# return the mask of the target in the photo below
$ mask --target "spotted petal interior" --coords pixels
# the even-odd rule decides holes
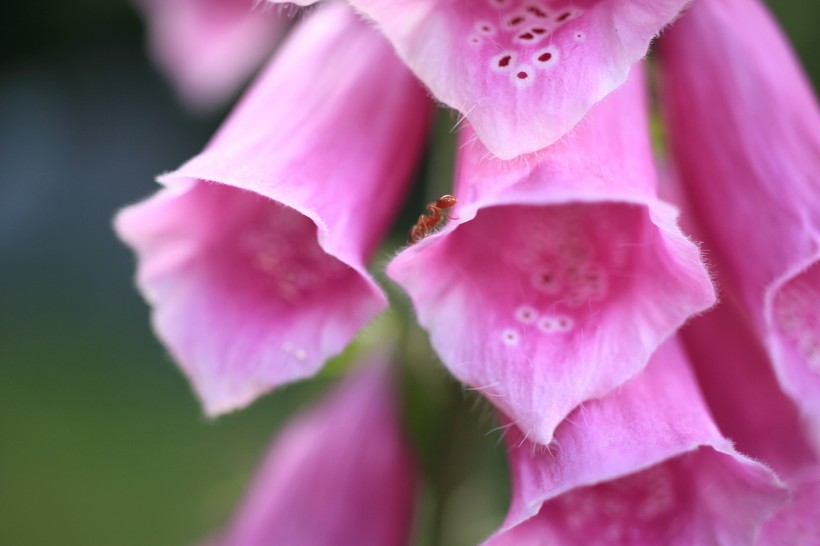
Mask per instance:
[[[687,4],[686,0],[462,0],[351,0],[352,4],[375,21],[411,68],[439,100],[460,111],[470,121],[481,139],[493,154],[506,159],[544,148],[559,139],[577,123],[593,105],[625,81],[631,66],[646,54],[650,41]]]

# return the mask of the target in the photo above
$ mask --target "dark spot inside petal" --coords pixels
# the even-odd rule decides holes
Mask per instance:
[[[505,67],[509,66],[511,59],[511,55],[507,55],[503,57],[498,61],[498,66],[501,67]]]
[[[529,76],[526,72],[522,71],[521,71],[516,74],[516,75],[518,79],[522,79],[523,80],[528,78]]]
[[[530,32],[527,32],[520,35],[519,34],[519,39],[524,40],[530,40],[534,39],[534,35]]]
[[[513,26],[520,24],[524,21],[523,17],[518,16],[511,19],[510,19],[509,23],[512,27]]]
[[[562,14],[557,18],[558,23],[559,22],[562,22],[569,18],[571,15],[571,13],[570,12],[566,12]]]
[[[547,62],[552,58],[552,54],[548,52],[545,52],[538,56],[538,60],[541,62]]]
[[[535,6],[531,6],[527,8],[528,12],[540,18],[544,18],[548,15],[544,12],[542,10]]]
[[[541,35],[547,32],[547,30],[543,28],[537,27],[532,29],[531,28],[531,32],[537,35]]]

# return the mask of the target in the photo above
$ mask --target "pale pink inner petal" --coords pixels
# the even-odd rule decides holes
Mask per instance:
[[[526,2],[510,0],[481,0],[471,3],[468,9],[454,2],[438,9],[446,14],[451,33],[462,39],[461,47],[465,56],[471,57],[477,52],[489,62],[484,66],[500,76],[495,80],[503,85],[528,85],[538,77],[546,77],[544,73],[535,71],[550,69],[558,64],[561,51],[581,52],[590,20],[583,20],[584,14],[604,0],[558,1],[533,0]]]
[[[522,206],[492,207],[480,212],[473,224],[454,231],[451,245],[459,249],[459,264],[464,274],[492,299],[493,316],[485,317],[494,322],[498,335],[487,340],[495,343],[508,341],[507,331],[516,331],[524,335],[517,347],[524,349],[525,345],[536,346],[546,341],[552,345],[560,340],[571,339],[587,328],[604,306],[628,294],[644,267],[655,260],[645,239],[648,221],[643,208],[613,204],[591,205],[576,204],[561,206],[535,207]]]
[[[198,186],[195,192],[199,198],[212,204],[220,219],[217,223],[209,218],[203,218],[211,224],[206,227],[204,245],[200,258],[208,263],[208,267],[214,276],[231,285],[232,290],[247,293],[250,300],[273,303],[298,312],[299,308],[310,304],[312,299],[322,300],[359,274],[323,251],[317,241],[315,224],[308,218],[275,202],[248,192],[214,184],[205,183]]]
[[[624,82],[632,65],[644,56],[651,39],[685,4],[685,0],[658,0],[651,2],[628,0],[421,0],[413,2],[378,0],[351,0],[352,4],[375,20],[408,64],[438,99],[463,113],[474,127],[479,137],[494,155],[506,159],[545,148],[567,133],[593,105]]]
[[[820,468],[816,468],[813,473],[800,482],[791,484],[792,495],[788,503],[763,527],[760,538],[756,545],[761,546],[779,546],[787,544],[791,546],[815,546],[820,543],[820,497]]]
[[[782,380],[804,405],[804,409],[808,409],[816,415],[820,415],[820,346],[820,262],[814,262],[805,270],[796,275],[774,291],[772,308],[773,328],[772,342],[781,365],[777,372],[784,376]]]
[[[785,284],[775,296],[774,307],[775,328],[777,339],[793,359],[805,362],[815,381],[820,381],[820,305],[820,263],[815,263],[807,270]]]
[[[643,206],[619,203],[578,203],[547,206],[500,206],[481,209],[475,219],[414,248],[392,263],[387,272],[411,293],[422,324],[430,331],[433,345],[453,373],[466,384],[482,392],[535,441],[549,444],[555,427],[578,403],[603,395],[638,372],[661,341],[705,300],[700,287],[688,294],[692,279],[681,273],[680,263]]]
[[[760,480],[759,469],[737,464],[732,457],[703,446],[697,451],[677,457],[643,471],[615,480],[571,491],[543,504],[538,515],[488,542],[488,546],[515,545],[519,546],[548,545],[564,546],[590,544],[598,546],[651,545],[682,546],[720,546],[730,544],[751,544],[758,523],[769,514],[772,508],[771,486]]]
[[[195,108],[212,108],[227,100],[271,51],[285,29],[286,21],[273,10],[250,0],[134,0],[145,11],[149,29],[150,48],[156,61],[175,84],[180,95]]]
[[[314,374],[328,358],[340,352],[353,336],[384,304],[369,282],[356,271],[323,251],[317,241],[315,224],[306,217],[267,198],[228,186],[200,181],[182,195],[163,202],[156,199],[126,210],[117,222],[126,241],[139,232],[132,242],[143,257],[137,278],[148,299],[156,305],[155,327],[191,380],[211,415],[243,406],[275,385]]]

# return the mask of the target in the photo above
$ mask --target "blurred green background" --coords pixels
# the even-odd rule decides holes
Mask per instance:
[[[154,546],[194,544],[223,526],[269,440],[288,415],[310,403],[333,379],[331,375],[278,390],[245,411],[210,422],[203,417],[185,381],[150,332],[147,309],[132,287],[133,258],[111,233],[111,219],[116,209],[154,191],[153,175],[175,167],[200,150],[226,111],[203,117],[186,116],[166,82],[144,55],[142,23],[126,0],[42,0],[36,3],[4,2],[0,12],[0,350],[0,545],[7,546]],[[408,423],[430,472],[425,498],[442,501],[425,510],[418,544],[428,544],[436,532],[442,545],[473,544],[500,523],[507,503],[502,453],[486,411],[473,409],[477,400],[450,382],[417,332],[408,338],[422,345],[417,364],[432,384],[410,383],[414,396]],[[820,75],[820,1],[778,0],[770,4],[789,33],[816,86]],[[421,190],[412,200],[411,210],[420,210]]]

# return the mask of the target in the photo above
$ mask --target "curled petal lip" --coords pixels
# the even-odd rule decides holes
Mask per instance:
[[[555,442],[547,447],[532,444],[514,425],[508,428],[506,437],[513,483],[513,496],[509,514],[499,530],[485,544],[530,544],[549,539],[558,544],[584,544],[596,537],[603,540],[619,526],[622,530],[607,540],[619,544],[675,543],[672,536],[686,544],[711,544],[714,536],[730,537],[726,544],[749,543],[762,525],[786,500],[787,494],[775,475],[762,465],[737,453],[714,425],[676,339],[669,340],[657,350],[645,371],[608,395],[579,408],[558,427]],[[628,520],[631,533],[623,535],[623,527]],[[681,528],[674,527],[682,520],[686,522]]]

